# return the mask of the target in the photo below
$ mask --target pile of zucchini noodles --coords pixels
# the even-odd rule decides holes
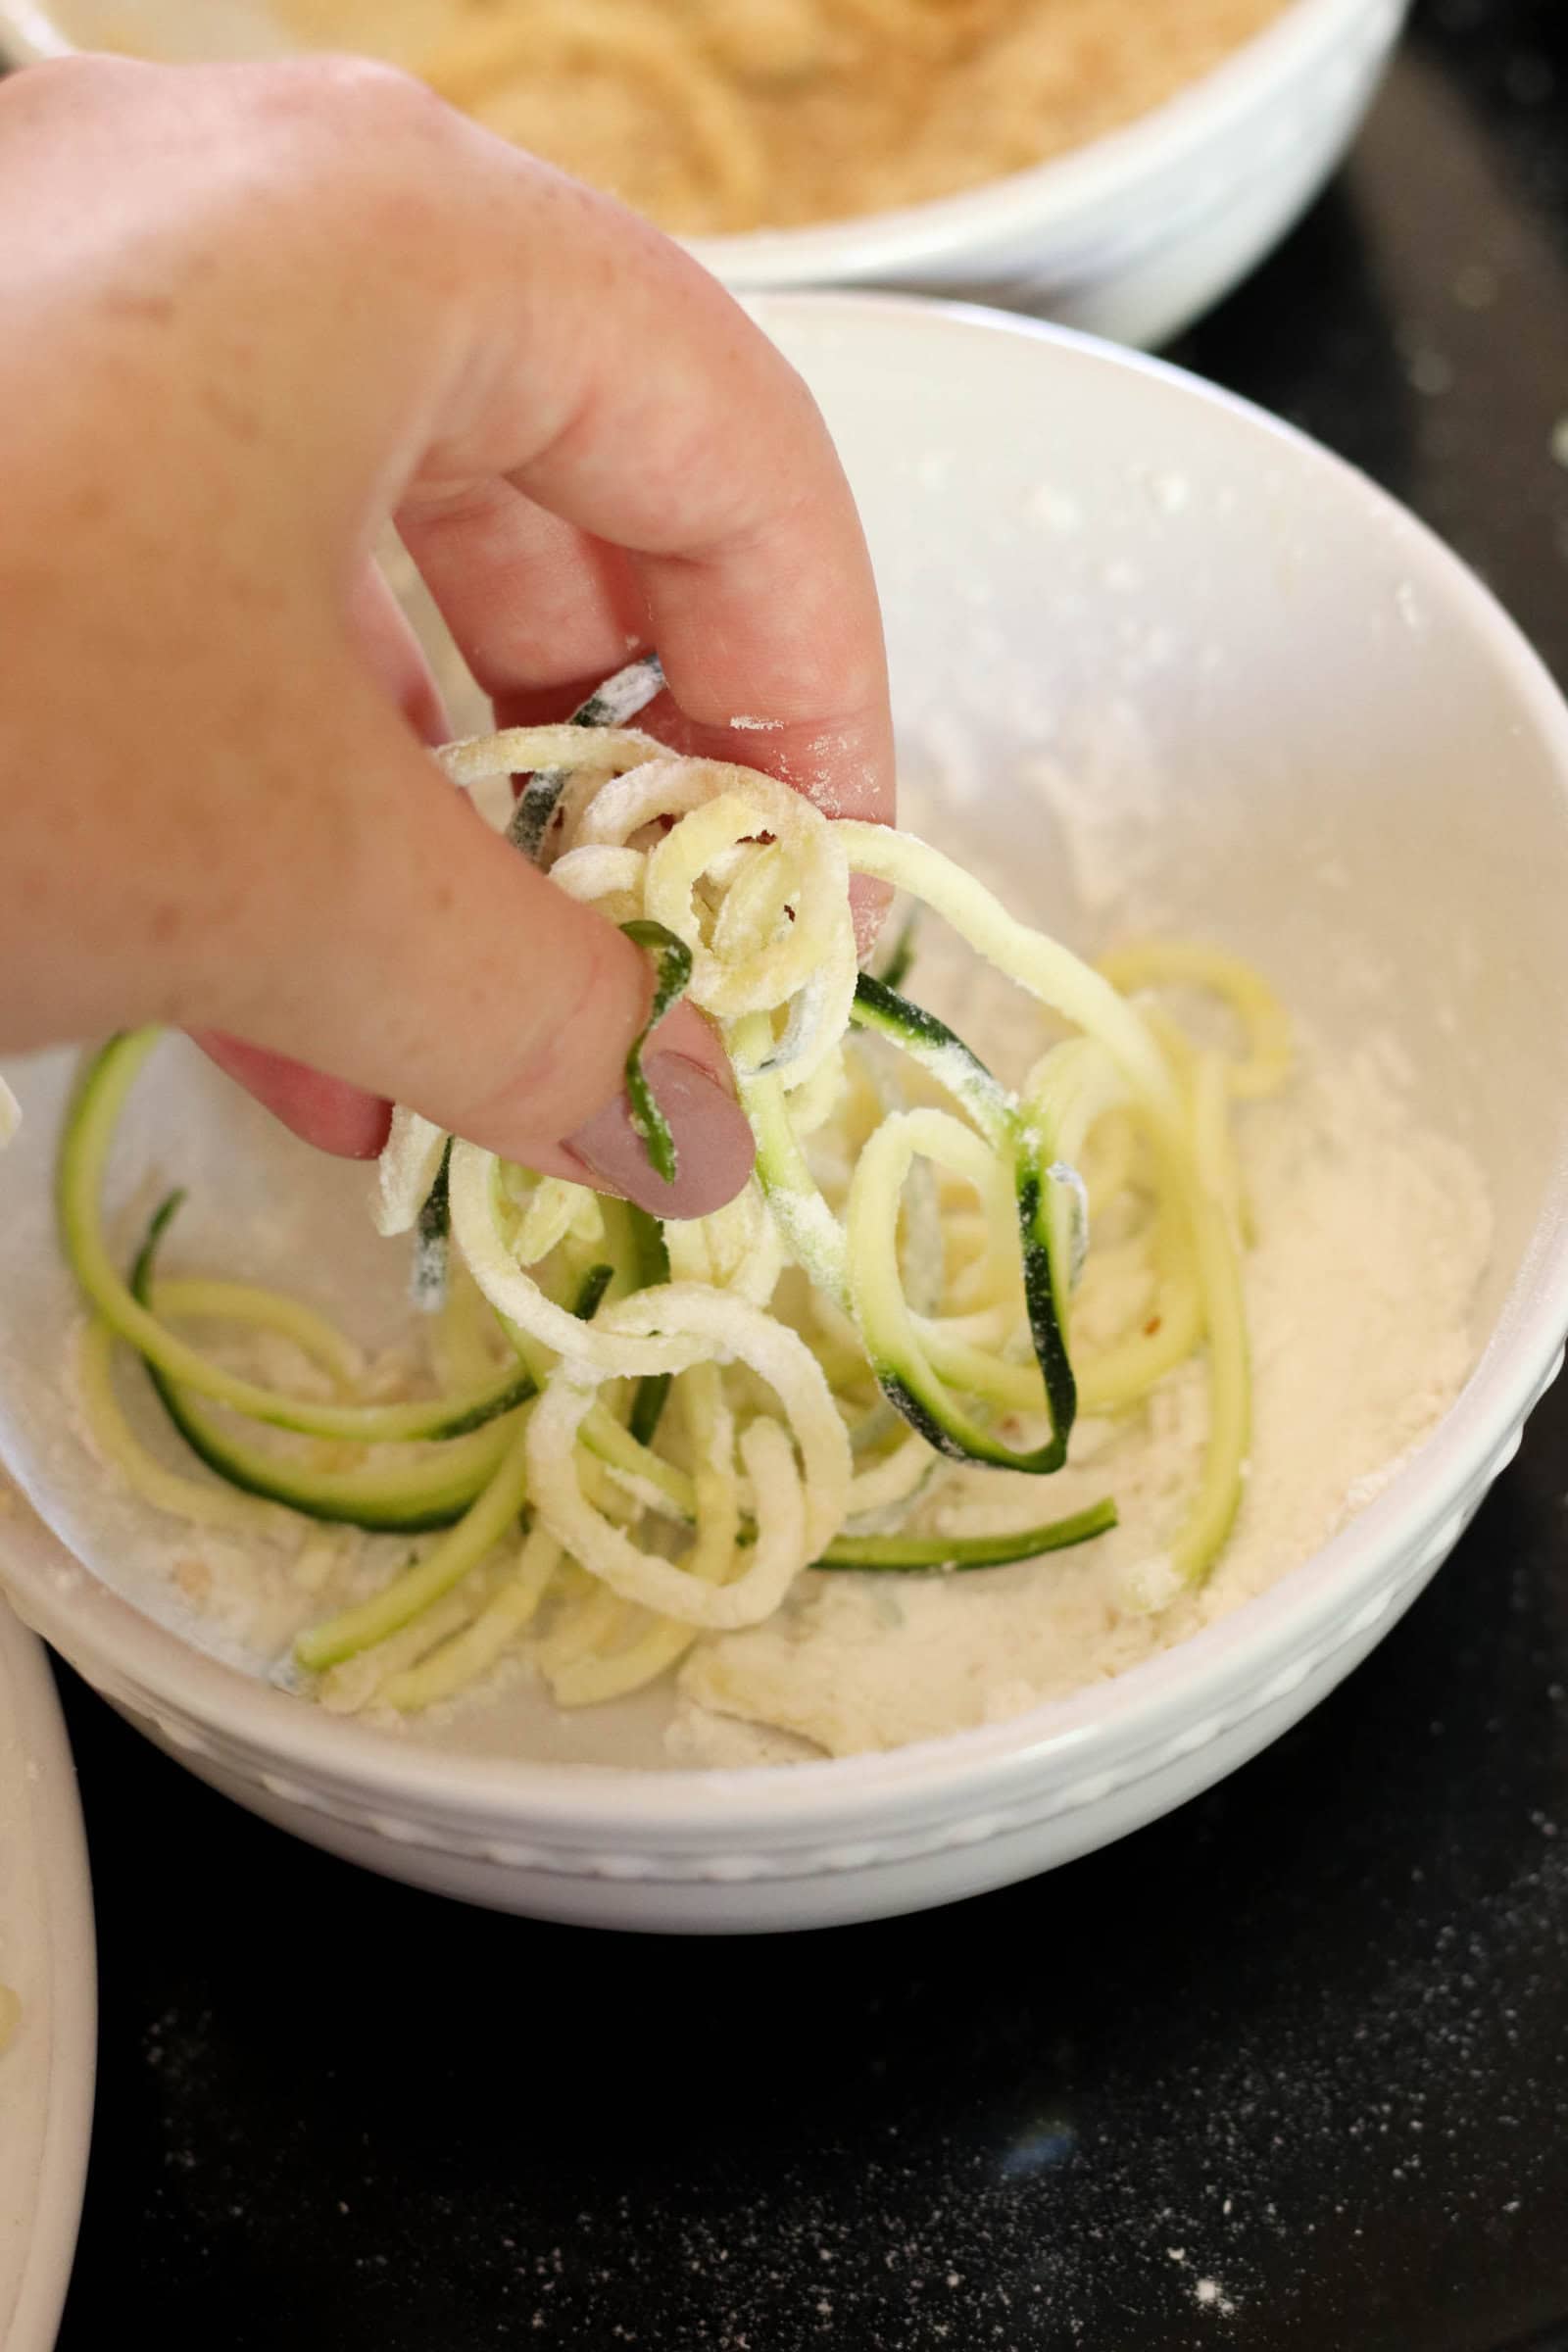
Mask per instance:
[[[58,1186],[64,1244],[90,1309],[79,1383],[94,1446],[139,1494],[193,1524],[250,1526],[278,1508],[378,1532],[436,1534],[378,1592],[308,1628],[295,1644],[296,1669],[328,1703],[417,1710],[466,1689],[523,1641],[562,1705],[628,1694],[668,1670],[700,1636],[756,1625],[777,1609],[804,1569],[965,1570],[1021,1559],[1093,1539],[1116,1522],[1113,1500],[1004,1536],[926,1533],[949,1462],[1047,1475],[1063,1465],[1075,1415],[1130,1411],[1174,1368],[1206,1348],[1209,1428],[1184,1520],[1122,1590],[1123,1606],[1154,1610],[1202,1578],[1228,1537],[1247,1469],[1250,1391],[1238,1257],[1246,1220],[1231,1134],[1232,1103],[1274,1091],[1290,1064],[1286,1017],[1250,966],[1192,944],[1145,944],[1094,967],[1013,918],[981,885],[918,839],[864,822],[832,821],[783,783],[742,767],[678,756],[627,724],[662,683],[653,656],[614,678],[568,722],[453,744],[436,757],[456,785],[524,776],[510,835],[567,893],[629,931],[655,964],[654,1021],[682,993],[718,1025],[758,1142],[756,1173],[736,1201],[708,1218],[665,1223],[571,1183],[531,1174],[399,1108],[378,1171],[374,1215],[382,1233],[415,1235],[414,1298],[426,1311],[435,1396],[369,1396],[354,1343],[293,1297],[246,1284],[165,1276],[158,1256],[179,1196],[162,1203],[125,1277],[107,1245],[101,1200],[121,1107],[158,1033],[120,1036],[87,1066],[66,1129]],[[900,994],[908,926],[879,978],[858,970],[851,875],[872,876],[937,916],[1056,1017],[1063,1033],[1010,1093],[952,1031]],[[184,1477],[144,1448],[122,1410],[112,1372],[117,1346],[139,1356],[170,1421],[221,1483]],[[314,1368],[308,1396],[261,1386],[182,1336],[201,1324],[286,1340]],[[1092,1207],[1098,1260],[1133,1270],[1125,1329],[1091,1353],[1072,1345],[1073,1293],[1085,1268]],[[1241,1055],[1200,1047],[1141,992],[1172,984],[1215,991],[1240,1020]],[[626,1064],[632,1116],[655,1167],[670,1175],[676,1147],[641,1072],[641,1039]]]

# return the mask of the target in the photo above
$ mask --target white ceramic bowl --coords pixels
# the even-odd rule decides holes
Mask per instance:
[[[464,1729],[401,1735],[328,1716],[191,1648],[27,1523],[8,1532],[0,1563],[21,1611],[149,1736],[252,1809],[369,1867],[470,1899],[565,1920],[661,1930],[793,1928],[927,1906],[1047,1869],[1149,1822],[1236,1767],[1320,1699],[1392,1625],[1456,1541],[1560,1361],[1568,1292],[1568,713],[1537,660],[1488,594],[1425,530],[1354,472],[1262,415],[1166,368],[1022,321],[878,296],[768,298],[759,312],[819,395],[858,493],[884,588],[897,702],[910,770],[947,770],[956,802],[941,836],[1012,860],[1019,902],[1043,920],[1072,922],[1052,816],[1014,781],[1028,750],[1080,773],[1099,821],[1094,861],[1179,925],[1258,955],[1300,1012],[1343,1042],[1392,1014],[1417,1073],[1425,1114],[1468,1143],[1492,1190],[1498,1238],[1481,1307],[1486,1346],[1466,1390],[1434,1436],[1335,1542],[1254,1602],[1125,1676],[998,1726],[882,1755],[747,1772],[648,1771],[521,1760],[551,1750],[527,1695],[485,1731],[491,1753],[463,1752]]]
[[[694,241],[694,251],[731,286],[758,291],[813,285],[907,287],[1036,311],[1086,330],[1148,346],[1166,340],[1233,286],[1288,230],[1338,164],[1371,99],[1408,0],[1295,0],[1279,20],[1216,70],[1154,112],[1081,150],[961,195],[840,224]],[[275,53],[284,44],[262,0],[0,0],[0,42],[30,58],[104,39],[135,40],[151,54],[189,57]]]
[[[87,2164],[96,2060],[96,1980],[93,1913],[85,1843],[71,1751],[46,1654],[0,1600],[0,1977],[22,2001],[13,2042],[0,2056],[0,2342],[7,2352],[52,2352],[69,2284]],[[14,1512],[0,1520],[0,1545],[22,1517]]]

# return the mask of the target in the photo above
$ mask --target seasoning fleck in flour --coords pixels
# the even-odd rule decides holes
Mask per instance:
[[[809,1575],[774,1620],[704,1645],[688,1661],[669,1743],[685,1760],[720,1764],[876,1749],[991,1722],[1123,1671],[1257,1594],[1327,1542],[1452,1402],[1473,1361],[1471,1307],[1491,1243],[1491,1213],[1476,1168],[1458,1147],[1421,1128],[1389,1079],[1389,1057],[1372,1043],[1343,1061],[1303,1040],[1299,1071],[1282,1098],[1244,1109],[1240,1125],[1242,1170],[1256,1231],[1244,1275],[1255,1379],[1251,1471],[1237,1527],[1207,1584],[1154,1616],[1130,1612],[1119,1601],[1127,1579],[1157,1554],[1197,1472],[1207,1420],[1202,1362],[1191,1359],[1126,1421],[1080,1425],[1067,1468],[1051,1482],[1051,1511],[1073,1511],[1110,1492],[1122,1525],[1090,1546],[995,1570],[931,1578]],[[1002,1472],[963,1472],[943,1486],[932,1528],[975,1532],[1023,1524],[1040,1515],[1040,1482]]]

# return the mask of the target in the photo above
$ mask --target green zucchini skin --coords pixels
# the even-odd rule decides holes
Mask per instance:
[[[1053,1437],[1049,1450],[1057,1453],[1054,1468],[1064,1462],[1077,1408],[1076,1383],[1068,1352],[1060,1305],[1060,1273],[1051,1240],[1048,1186],[1050,1181],[1033,1139],[1021,1139],[1016,1165],[1016,1184],[1025,1297],[1033,1349],[1042,1374]]]
[[[914,1369],[880,1360],[871,1366],[883,1395],[906,1423],[948,1459],[1033,1475],[1052,1475],[1065,1464],[1068,1433],[1054,1429],[1050,1439],[1039,1447],[1022,1450],[1008,1446],[945,1396],[935,1402],[923,1393]]]
[[[154,1392],[173,1427],[198,1458],[232,1487],[322,1522],[357,1526],[370,1532],[420,1533],[447,1527],[461,1518],[488,1484],[505,1449],[506,1438],[498,1424],[494,1442],[465,1446],[457,1463],[436,1458],[418,1465],[324,1472],[288,1464],[244,1442],[212,1419],[153,1363],[142,1359]],[[177,1191],[167,1197],[155,1213],[132,1269],[129,1288],[141,1304],[150,1301],[159,1248],[185,1196]]]
[[[614,1277],[615,1268],[608,1263],[600,1263],[589,1269],[582,1279],[571,1312],[580,1320],[586,1322],[592,1321]]]
[[[1011,1099],[984,1062],[939,1018],[899,994],[887,981],[862,971],[858,978],[851,1018],[857,1024],[886,1038],[933,1075],[968,1108],[989,1142],[999,1149],[1009,1139],[1014,1116]],[[955,1088],[956,1069],[962,1077],[962,1087]]]
[[[214,1423],[151,1363],[145,1365],[156,1395],[176,1431],[202,1461],[225,1482],[241,1491],[282,1504],[318,1521],[359,1526],[370,1532],[423,1533],[454,1525],[490,1483],[505,1444],[476,1448],[457,1466],[437,1458],[415,1468],[315,1472],[278,1461]],[[129,1284],[133,1295],[145,1305],[151,1297],[158,1250],[185,1196],[175,1191],[159,1205],[137,1256]],[[574,1308],[581,1319],[591,1320],[611,1284],[615,1269],[601,1263],[585,1274]]]
[[[686,990],[693,968],[692,953],[685,943],[661,923],[640,919],[621,924],[622,934],[654,957],[655,987],[647,1022],[628,1050],[624,1066],[624,1085],[630,1106],[630,1123],[642,1142],[651,1166],[665,1183],[672,1184],[678,1173],[678,1153],[669,1125],[643,1071],[643,1052],[654,1029]]]
[[[446,1529],[464,1516],[494,1476],[501,1449],[486,1448],[480,1466],[461,1470],[454,1464],[433,1464],[422,1470],[416,1494],[399,1498],[392,1472],[349,1471],[337,1473],[296,1472],[220,1433],[188,1411],[179,1392],[149,1364],[149,1379],[172,1423],[194,1453],[229,1486],[266,1500],[278,1503],[320,1523],[354,1526],[370,1533],[416,1534]],[[367,1491],[373,1478],[375,1492]]]
[[[959,1099],[995,1148],[1009,1153],[1015,1171],[1024,1285],[1031,1335],[1044,1381],[1053,1433],[1045,1446],[1023,1454],[1004,1445],[947,1395],[890,1360],[872,1367],[891,1406],[947,1457],[1047,1474],[1062,1466],[1077,1401],[1059,1301],[1063,1276],[1053,1244],[1045,1136],[1024,1121],[995,1078],[947,1026],[870,975],[860,975],[854,1016],[928,1066]],[[316,1472],[282,1462],[224,1428],[185,1386],[147,1361],[148,1376],[172,1424],[196,1455],[231,1486],[318,1520],[409,1534],[449,1527],[465,1514],[492,1477],[507,1438],[500,1422],[538,1391],[526,1369],[463,1413],[434,1418],[427,1434],[464,1442],[494,1423],[494,1443],[456,1445],[455,1457],[340,1472]],[[996,1566],[1090,1540],[1115,1524],[1114,1505],[1107,1500],[1074,1516],[1011,1536],[953,1540],[842,1536],[823,1553],[819,1567],[915,1573]],[[632,1265],[619,1274],[641,1287],[669,1277],[667,1252],[659,1221],[628,1208]],[[128,1289],[139,1305],[149,1310],[158,1250],[183,1196],[174,1193],[160,1205],[138,1254]],[[628,1427],[644,1446],[653,1441],[670,1387],[668,1375],[640,1381]],[[115,1045],[88,1068],[74,1116],[79,1118],[101,1079],[116,1070]],[[588,1275],[576,1311],[591,1317],[614,1276],[602,1265]],[[436,1256],[445,1239],[444,1204],[434,1195],[428,1208],[430,1255]],[[667,944],[662,936],[638,941],[658,954]]]
[[[1008,1564],[1080,1544],[1109,1531],[1119,1522],[1114,1502],[1107,1498],[1077,1513],[1054,1522],[1007,1535],[954,1539],[918,1538],[897,1535],[837,1538],[812,1565],[821,1570],[858,1570],[907,1573],[964,1571]]]
[[[447,1138],[434,1182],[417,1217],[410,1289],[412,1301],[420,1312],[432,1313],[438,1310],[446,1298],[450,1259],[450,1212],[449,1190],[452,1138]]]
[[[951,1460],[973,1461],[983,1458],[972,1437],[960,1435],[951,1425],[951,1420],[928,1405],[912,1378],[889,1362],[879,1361],[872,1366],[881,1393],[901,1418],[936,1450]]]
[[[995,1439],[943,1392],[933,1396],[912,1367],[890,1360],[872,1362],[883,1395],[906,1422],[947,1457],[1048,1476],[1062,1468],[1076,1412],[1076,1386],[1066,1346],[1062,1279],[1051,1239],[1049,1179],[1039,1139],[991,1071],[943,1021],[898,994],[886,981],[862,972],[858,981],[853,1016],[857,1024],[886,1038],[933,1075],[966,1109],[994,1149],[1010,1159],[1014,1172],[1025,1298],[1032,1345],[1043,1378],[1052,1435],[1044,1446],[1021,1453]]]
[[[661,1222],[643,1209],[627,1203],[638,1267],[638,1288],[654,1287],[669,1280],[669,1257]],[[653,1444],[670,1392],[671,1374],[646,1375],[638,1381],[628,1424],[628,1434],[645,1446]]]
[[[568,724],[588,728],[624,726],[660,693],[665,681],[658,654],[651,653],[618,671],[569,714]],[[533,864],[540,864],[550,826],[569,775],[565,768],[543,770],[527,778],[508,827],[508,838]]]
[[[637,714],[663,689],[664,675],[658,652],[650,652],[616,672],[592,693],[571,712],[568,723],[587,728],[622,727]]]
[[[113,1329],[145,1357],[157,1348],[147,1334],[150,1315],[110,1263],[101,1229],[100,1197],[104,1167],[123,1100],[160,1033],[151,1028],[119,1035],[91,1057],[82,1074],[69,1111],[57,1167],[57,1209],[63,1250],[83,1293]],[[462,1401],[440,1397],[405,1407],[347,1407],[324,1405],[227,1379],[168,1334],[170,1341],[197,1369],[165,1375],[199,1393],[215,1395],[254,1420],[301,1434],[361,1443],[419,1442],[463,1437],[511,1412],[534,1392],[529,1375],[510,1373]],[[221,1384],[208,1392],[204,1373]]]

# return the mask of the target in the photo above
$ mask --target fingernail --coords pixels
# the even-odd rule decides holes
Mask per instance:
[[[662,1218],[688,1219],[710,1213],[734,1198],[748,1180],[755,1156],[754,1138],[744,1114],[720,1082],[699,1063],[667,1051],[647,1057],[644,1072],[671,1131],[678,1162],[674,1182],[666,1183],[653,1168],[643,1142],[631,1124],[630,1106],[624,1092],[567,1139],[566,1149],[600,1181],[650,1213]]]

